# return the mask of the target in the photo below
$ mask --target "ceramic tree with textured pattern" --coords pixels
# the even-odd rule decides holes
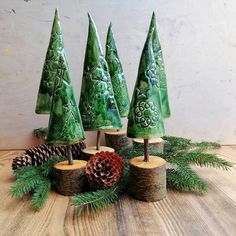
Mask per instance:
[[[100,134],[101,130],[114,129],[118,129],[122,126],[119,112],[116,101],[114,95],[113,89],[107,63],[103,54],[95,24],[89,14],[89,26],[87,43],[84,64],[83,74],[79,107],[81,114],[83,124],[85,131],[97,131],[97,141],[96,150],[100,150]]]
[[[56,76],[58,65],[59,58],[60,54],[64,51],[64,46],[60,23],[59,18],[58,9],[56,9],[52,28],[51,32],[51,36],[49,44],[47,51],[42,73],[41,80],[38,93],[36,109],[35,112],[38,114],[50,114],[51,108],[52,99],[54,88],[54,81]]]
[[[54,87],[54,81],[56,76],[59,57],[64,50],[64,46],[59,17],[58,8],[55,11],[54,19],[51,31],[51,35],[50,39],[42,72],[40,84],[37,99],[35,112],[38,114],[50,114],[51,108],[52,99]],[[47,133],[47,128],[36,128],[33,133],[36,137],[46,139]]]
[[[121,62],[118,53],[114,37],[112,30],[112,24],[110,24],[108,29],[106,43],[106,56],[105,56],[108,66],[115,97],[119,111],[121,117],[127,117],[129,111],[130,103],[126,81]],[[129,145],[131,141],[126,134],[126,130],[122,129],[111,131],[105,132],[106,145],[113,148],[117,151],[125,146]]]
[[[71,150],[71,145],[79,142],[84,140],[84,131],[80,114],[77,104],[76,104],[67,62],[65,56],[64,52],[59,55],[56,75],[54,81],[54,89],[52,98],[52,102],[50,116],[48,128],[48,135],[46,141],[48,145],[63,146],[67,146],[67,155],[68,161],[59,162],[53,167],[54,178],[56,182],[56,191],[64,195],[73,195],[77,193],[82,191],[84,182],[85,167],[87,162],[80,160],[73,160]]]
[[[161,46],[158,34],[157,26],[156,21],[156,17],[154,11],[153,13],[150,25],[150,29],[153,28],[152,44],[153,52],[157,67],[157,74],[159,79],[160,89],[160,93],[162,109],[162,114],[164,118],[167,118],[171,116],[169,101],[168,95],[167,82],[165,70],[163,55]]]
[[[149,139],[155,137],[162,137],[164,134],[164,124],[161,107],[160,88],[160,83],[157,71],[157,65],[155,61],[153,50],[153,36],[154,28],[150,28],[147,37],[141,57],[139,67],[138,75],[133,94],[128,118],[127,135],[132,138],[144,138],[144,157],[142,156],[135,157],[130,160],[130,193],[136,198],[146,201],[156,201],[165,197],[166,191],[166,179],[165,160],[155,156],[149,156]]]

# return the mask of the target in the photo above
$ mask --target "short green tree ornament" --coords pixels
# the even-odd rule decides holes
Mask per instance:
[[[156,21],[156,17],[154,11],[153,13],[150,25],[150,29],[152,29],[153,28],[152,45],[154,57],[157,65],[157,74],[160,82],[160,91],[162,110],[162,114],[164,118],[166,118],[170,117],[171,113],[170,108],[168,95],[167,84],[165,69],[163,55],[161,46],[158,34],[157,26]]]
[[[90,15],[88,15],[89,19],[89,27],[87,44],[84,63],[84,67],[81,90],[81,94],[80,98],[79,107],[81,114],[83,124],[85,131],[98,131],[96,149],[100,151],[100,131],[108,129],[118,129],[122,126],[119,112],[115,98],[113,90],[110,76],[108,70],[108,66],[104,56],[102,50],[96,27]]]
[[[149,156],[149,138],[160,137],[164,135],[164,124],[161,107],[160,89],[160,85],[157,73],[157,67],[154,56],[152,44],[153,28],[149,30],[140,61],[138,75],[134,90],[128,117],[128,122],[127,133],[128,137],[137,138],[144,138],[144,157],[142,156],[135,157],[130,160],[130,192],[135,198],[146,201],[156,201],[165,197],[166,193],[166,177],[165,160],[155,156]]]
[[[85,171],[86,161],[78,160],[73,160],[71,150],[71,145],[79,142],[84,140],[84,132],[81,117],[75,100],[68,67],[64,52],[59,57],[57,73],[56,75],[50,116],[48,129],[47,144],[50,145],[63,145],[67,146],[67,154],[68,162],[66,161],[60,162],[55,165],[53,169],[53,173],[56,184],[56,189],[60,194],[67,195],[73,195],[83,190],[83,187],[85,176],[84,177]]]
[[[42,73],[41,80],[38,93],[36,109],[35,112],[38,114],[50,114],[51,108],[52,99],[54,88],[54,81],[56,76],[59,57],[61,53],[64,49],[63,37],[62,36],[61,27],[59,19],[58,9],[56,9],[52,28],[51,32],[51,36],[49,44],[47,51]]]
[[[122,66],[118,53],[113,34],[112,29],[112,24],[110,24],[108,30],[107,34],[106,47],[106,56],[105,56],[108,66],[110,75],[115,97],[119,111],[121,117],[125,117],[127,116],[129,111],[130,103],[127,86]]]

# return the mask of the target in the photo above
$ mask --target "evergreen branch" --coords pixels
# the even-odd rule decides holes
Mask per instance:
[[[56,163],[66,160],[66,157],[62,156],[54,156],[52,157],[46,162],[42,165],[40,166],[41,174],[45,177],[50,177],[51,173],[52,173],[53,167]]]
[[[31,200],[31,205],[37,210],[38,210],[43,207],[49,195],[49,193],[51,189],[51,184],[50,180],[46,178],[42,178],[38,183],[36,186],[36,187]]]
[[[96,211],[100,209],[106,208],[109,205],[117,200],[119,195],[120,189],[118,185],[116,185],[112,187],[107,189],[101,190],[99,190],[95,192],[89,192],[76,195],[71,198],[71,204],[80,208],[80,212],[85,211],[83,210],[92,211]]]
[[[43,127],[35,129],[33,131],[34,136],[36,136],[38,138],[45,138],[46,137],[48,132],[48,128],[41,128]]]
[[[34,166],[23,166],[23,167],[15,169],[13,173],[13,175],[17,178],[19,178],[23,176],[24,174],[35,170],[36,167]]]
[[[199,143],[193,143],[195,147],[196,148],[192,151],[195,152],[201,152],[205,151],[209,149],[216,149],[221,147],[221,145],[215,142],[209,142],[203,141]]]
[[[232,167],[232,163],[229,162],[216,156],[215,154],[202,153],[194,152],[179,152],[176,157],[172,162],[173,163],[182,164],[180,163],[189,164],[193,164],[197,165],[201,167],[207,167],[220,168],[224,170],[229,170],[230,167]]]
[[[31,170],[22,175],[21,176],[21,177],[17,179],[13,185],[12,185],[10,190],[12,197],[22,198],[24,195],[28,193],[35,188],[38,183],[39,183],[41,178],[39,172],[37,168],[35,168]]]
[[[187,191],[197,192],[202,193],[207,192],[207,186],[205,182],[189,167],[184,165],[182,166],[180,166],[175,169],[171,169],[170,171],[167,171],[167,187],[169,188],[173,188],[178,190]]]

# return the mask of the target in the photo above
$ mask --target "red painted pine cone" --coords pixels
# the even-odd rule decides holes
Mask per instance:
[[[124,159],[117,154],[115,153],[106,151],[106,152],[103,151],[96,154],[90,158],[87,164],[85,172],[91,188],[92,190],[108,188],[112,186],[119,180],[122,175],[122,174],[124,167]]]

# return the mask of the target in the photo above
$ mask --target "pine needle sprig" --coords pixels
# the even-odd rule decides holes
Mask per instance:
[[[41,174],[45,177],[50,177],[51,173],[52,173],[53,167],[56,163],[66,160],[67,158],[63,156],[54,156],[52,157],[46,162],[40,166]]]
[[[27,194],[31,191],[34,190],[37,185],[40,181],[40,175],[38,169],[39,168],[35,168],[21,175],[20,178],[18,178],[10,190],[12,197],[15,197],[20,198]]]
[[[33,166],[24,166],[20,168],[14,170],[13,174],[16,178],[20,178],[22,176],[26,173],[28,173],[32,171],[35,171],[35,167]]]
[[[116,185],[112,187],[107,189],[101,190],[99,190],[95,192],[88,192],[76,195],[71,198],[71,204],[78,207],[80,209],[80,213],[84,211],[93,212],[107,207],[112,203],[119,199],[120,186]]]
[[[168,171],[167,172],[167,187],[170,188],[179,190],[184,191],[189,191],[203,193],[207,192],[207,185],[189,166],[183,165],[182,166],[178,166],[176,169],[172,169]]]
[[[34,136],[36,136],[38,138],[46,138],[48,132],[48,128],[45,128],[41,127],[41,128],[34,129],[33,132]]]
[[[172,162],[173,163],[174,162],[178,164],[184,163],[185,164],[192,164],[197,165],[201,167],[211,167],[225,170],[229,170],[230,167],[232,167],[232,163],[229,162],[223,159],[218,157],[214,154],[205,153],[191,152],[179,152],[176,156],[175,160],[174,158]],[[169,160],[170,162],[172,161],[170,160]]]
[[[43,207],[47,199],[48,199],[49,193],[51,189],[51,183],[49,179],[47,178],[41,178],[40,182],[38,183],[32,196],[31,203],[32,206],[37,210],[38,210]]]

